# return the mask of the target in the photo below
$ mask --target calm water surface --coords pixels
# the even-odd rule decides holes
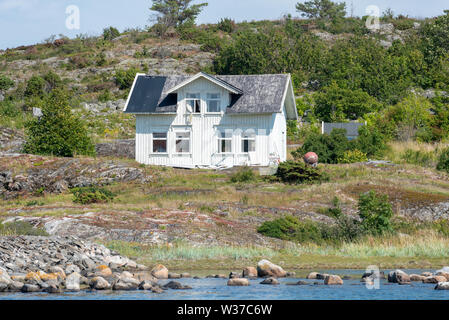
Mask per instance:
[[[28,299],[37,300],[41,299],[46,300],[54,299],[59,300],[194,300],[198,299],[255,300],[259,299],[268,300],[282,299],[287,300],[430,300],[449,300],[449,291],[434,290],[435,285],[415,282],[410,285],[389,284],[385,280],[381,280],[380,289],[376,290],[368,290],[360,281],[362,270],[318,270],[322,272],[352,276],[352,280],[344,280],[344,286],[338,286],[312,285],[316,281],[322,283],[322,280],[307,280],[311,285],[291,286],[285,284],[298,282],[300,278],[294,278],[279,279],[281,284],[277,286],[259,284],[261,280],[251,280],[249,287],[230,287],[226,285],[228,279],[183,279],[175,280],[194,288],[190,290],[168,290],[161,294],[156,294],[144,291],[117,292],[85,291],[55,295],[43,293],[0,293],[0,300],[19,300]],[[434,271],[432,270],[403,270],[409,274],[414,273],[419,274],[424,271]],[[159,282],[165,284],[168,280]],[[390,270],[385,270],[386,274]]]

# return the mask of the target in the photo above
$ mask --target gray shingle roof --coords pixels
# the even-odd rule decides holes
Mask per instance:
[[[240,95],[233,95],[231,105],[227,108],[226,112],[230,114],[247,113],[275,113],[281,111],[281,104],[289,76],[285,74],[271,74],[267,75],[224,75],[214,76],[215,78],[241,90],[244,93]],[[176,94],[166,94],[169,90],[192,77],[181,75],[166,76],[150,76],[140,75],[137,80],[131,95],[125,113],[172,113],[176,112],[177,100]]]

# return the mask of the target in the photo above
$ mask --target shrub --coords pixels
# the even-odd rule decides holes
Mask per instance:
[[[329,134],[323,134],[316,132],[311,132],[309,136],[305,140],[303,146],[299,148],[295,151],[291,153],[295,159],[299,159],[303,157],[306,153],[311,151],[315,152],[318,156],[320,162],[325,163],[337,163],[339,158],[343,157],[344,152],[350,149],[350,144],[346,136],[346,129],[335,129]]]
[[[231,176],[230,180],[232,183],[245,182],[250,182],[255,180],[257,178],[256,177],[253,170],[251,168],[247,167],[241,167],[238,171]]]
[[[275,175],[279,179],[283,182],[290,183],[297,183],[295,184],[303,183],[307,183],[319,181],[325,181],[329,179],[320,169],[307,165],[301,161],[287,161],[280,164]]]
[[[362,220],[362,226],[366,231],[368,233],[375,235],[381,235],[387,232],[392,231],[392,225],[390,220],[393,215],[393,211],[387,195],[377,195],[375,191],[372,190],[368,192],[360,195],[359,201],[358,205],[359,215]]]
[[[401,159],[405,161],[406,163],[423,166],[428,167],[432,167],[434,166],[435,158],[435,153],[433,152],[429,152],[418,150],[416,151],[411,149],[407,149],[401,156]]]
[[[355,150],[349,150],[345,151],[342,157],[338,158],[338,163],[349,164],[349,163],[353,163],[366,162],[368,159],[366,153],[364,153],[357,149],[353,149]]]
[[[82,204],[103,203],[111,202],[116,195],[110,191],[106,189],[93,186],[94,187],[83,187],[70,189],[74,196],[73,202]]]
[[[319,224],[307,221],[308,222],[301,222],[298,218],[291,216],[288,216],[271,221],[266,221],[256,230],[260,233],[266,236],[271,237],[277,238],[285,240],[294,240],[300,242],[322,242],[322,237],[320,228]]]
[[[104,40],[112,40],[120,36],[120,32],[115,28],[111,26],[109,28],[105,28],[103,31],[103,36]]]
[[[225,19],[221,19],[217,26],[219,30],[224,31],[222,32],[233,33],[236,28],[236,26],[235,21],[229,18],[223,18]]]
[[[46,82],[42,77],[38,76],[33,76],[28,80],[27,85],[25,91],[25,96],[30,97],[41,97],[43,96],[45,92]]]
[[[353,142],[353,146],[357,149],[366,154],[367,157],[382,157],[385,153],[387,149],[386,138],[377,128],[370,127],[366,126],[359,127],[359,135],[355,141]]]
[[[16,222],[0,223],[0,236],[12,236],[20,235],[41,236],[48,236],[48,233],[42,228],[36,227],[25,221],[14,221]]]
[[[115,78],[116,83],[120,88],[121,89],[130,89],[134,81],[136,74],[140,71],[135,68],[131,68],[127,70],[120,69],[116,71]]]
[[[14,81],[11,80],[11,79],[6,76],[2,75],[0,75],[0,93],[1,91],[5,91],[7,90],[13,86],[14,86]]]
[[[449,172],[449,148],[445,148],[441,153],[438,160],[437,166],[437,170],[446,171],[448,174]]]
[[[18,107],[11,101],[4,101],[0,102],[0,115],[6,117],[13,118],[19,116],[21,112],[20,111]]]
[[[35,154],[51,155],[67,157],[71,157],[75,154],[90,155],[95,155],[95,148],[87,132],[85,124],[79,116],[71,112],[68,100],[68,94],[62,90],[58,89],[53,91],[41,101],[37,102],[37,106],[41,108],[43,116],[33,119],[26,124],[26,142],[24,146],[24,152]]]

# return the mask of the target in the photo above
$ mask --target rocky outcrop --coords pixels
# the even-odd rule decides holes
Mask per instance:
[[[274,264],[269,261],[264,259],[258,262],[257,267],[258,276],[261,277],[267,277],[265,276],[274,277],[285,277],[287,273],[279,266]]]
[[[388,275],[388,282],[402,284],[406,284],[411,282],[409,275],[408,275],[404,272],[403,271],[398,269],[399,270],[391,271]]]
[[[13,153],[17,153],[21,152],[21,150],[25,142],[25,138],[23,133],[17,130],[12,129],[4,127],[0,127],[0,152]]]
[[[243,277],[246,278],[246,277],[251,278],[256,278],[258,274],[257,271],[257,269],[253,267],[245,267],[242,272]]]
[[[127,140],[115,140],[114,142],[104,143],[100,143],[95,146],[97,156],[106,157],[124,158],[135,159],[135,139],[129,139]]]
[[[158,279],[167,279],[168,277],[168,269],[164,266],[160,264],[156,265],[151,271],[152,276],[153,276]]]
[[[427,277],[422,280],[423,283],[432,284],[436,284],[442,282],[447,282],[447,279],[443,276],[429,276],[431,277]]]
[[[107,161],[94,159],[68,158],[55,158],[27,155],[3,155],[0,159],[0,195],[7,199],[12,198],[28,193],[44,192],[59,193],[75,187],[97,186],[106,185],[115,182],[128,182],[133,181],[141,183],[146,183],[152,180],[152,177],[145,174],[142,168],[118,161],[110,160]],[[20,164],[20,173],[15,172],[15,163]]]
[[[101,274],[106,277],[111,275],[111,265],[114,269],[137,267],[135,262],[125,257],[120,256],[101,245],[96,244],[73,237],[48,237],[26,236],[17,236],[15,237],[0,237],[0,266],[4,272],[12,274],[26,274],[25,279],[43,280],[54,279],[65,279],[65,273],[70,274],[75,273],[79,270],[81,273],[100,271],[95,267],[99,266]],[[50,273],[42,272],[47,269]],[[115,261],[110,263],[107,261]]]

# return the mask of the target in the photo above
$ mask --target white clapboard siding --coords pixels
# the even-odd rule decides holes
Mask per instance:
[[[230,96],[227,90],[203,78],[199,78],[178,90],[178,106],[177,114],[136,114],[136,160],[142,164],[173,166],[193,166],[222,165],[226,166],[243,165],[255,165],[266,166],[270,164],[270,155],[276,154],[282,162],[286,159],[286,120],[285,107],[282,113],[266,114],[253,114],[229,115],[224,112],[229,103]],[[187,93],[200,93],[202,106],[205,111],[207,93],[220,93],[222,113],[215,114],[193,114],[186,112],[185,98]],[[256,131],[256,152],[252,155],[241,153],[241,136],[237,129],[243,130],[252,129]],[[175,132],[185,130],[191,131],[191,141],[190,154],[175,154]],[[217,130],[233,130],[231,154],[218,154],[218,141],[215,135]],[[151,148],[151,140],[152,132],[168,132],[167,141],[167,154],[153,154]]]

